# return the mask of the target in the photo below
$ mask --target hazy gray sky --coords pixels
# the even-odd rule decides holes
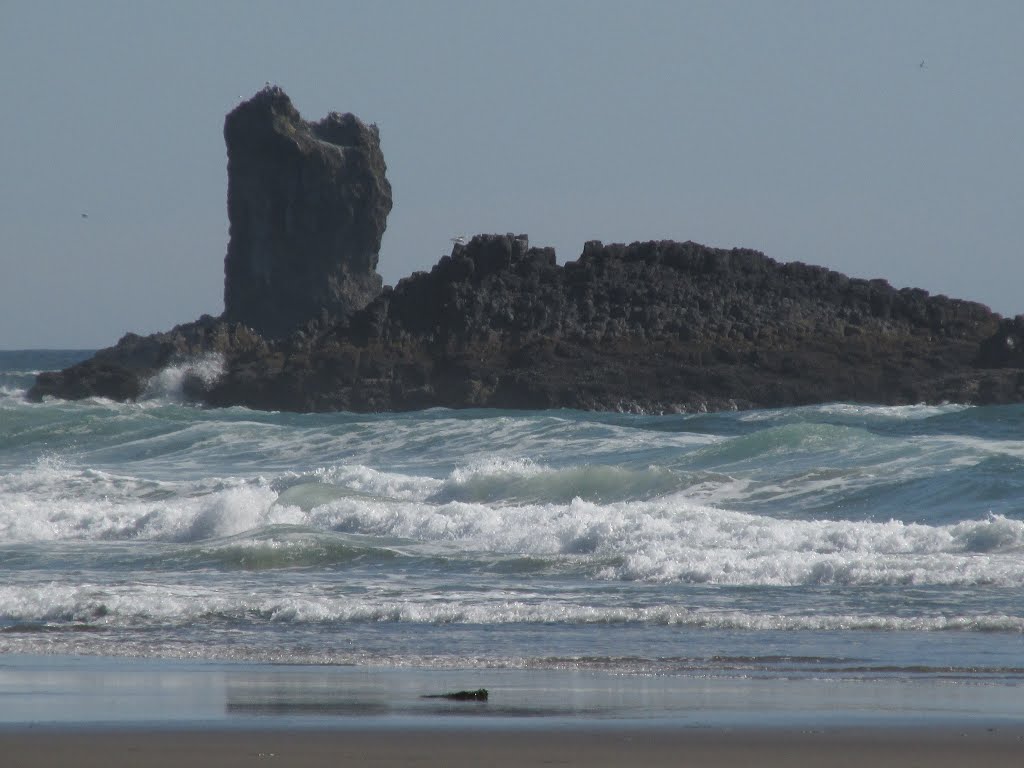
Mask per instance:
[[[378,267],[387,283],[434,264],[456,234],[528,232],[532,244],[555,246],[560,263],[577,257],[587,239],[621,242],[664,238],[755,248],[780,261],[799,260],[985,303],[1005,314],[1024,312],[1021,226],[1024,222],[1024,6],[1023,2],[620,2],[240,2],[0,2],[0,348],[107,346],[127,331],[150,333],[222,309],[223,261],[227,240],[224,115],[268,81],[281,85],[307,120],[346,110],[378,125],[395,197]]]

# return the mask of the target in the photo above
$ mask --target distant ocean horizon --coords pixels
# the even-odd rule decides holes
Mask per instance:
[[[164,370],[139,402],[24,400],[35,375],[89,356],[84,350],[0,351],[0,658],[115,659],[257,666],[314,665],[327,669],[412,671],[446,680],[570,673],[694,685],[879,685],[921,684],[1005,700],[1024,683],[1024,406],[974,407],[958,405],[887,407],[842,403],[797,408],[665,416],[569,411],[434,410],[391,414],[301,414],[201,408],[182,401],[180,369]]]

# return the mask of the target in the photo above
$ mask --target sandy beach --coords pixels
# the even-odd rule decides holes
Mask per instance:
[[[809,730],[769,729],[695,729],[615,727],[603,731],[598,726],[563,729],[455,729],[291,730],[102,730],[30,729],[0,733],[0,752],[5,766],[61,766],[118,768],[144,765],[153,768],[260,766],[435,766],[622,766],[632,764],[648,766],[760,766],[764,768],[803,766],[901,766],[954,767],[1019,766],[1024,752],[1024,727],[992,728],[973,725],[963,728],[893,728]]]
[[[226,768],[233,766],[626,766],[924,766],[1020,766],[1024,752],[1024,728],[1017,686],[965,684],[942,680],[853,682],[758,680],[705,680],[551,671],[475,670],[400,670],[91,658],[8,656],[0,667],[0,766],[24,766]],[[422,695],[455,688],[491,687],[488,702],[453,702]]]

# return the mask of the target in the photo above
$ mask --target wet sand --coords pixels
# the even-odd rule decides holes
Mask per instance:
[[[234,766],[287,766],[298,768],[317,766],[492,766],[499,768],[530,766],[758,766],[762,768],[921,766],[925,768],[1020,766],[1024,757],[1024,726],[990,727],[973,724],[964,727],[811,729],[655,728],[619,726],[604,729],[594,724],[576,728],[455,729],[229,730],[98,730],[31,728],[0,731],[0,752],[5,766],[134,768],[143,765],[153,768],[230,768]]]
[[[758,766],[764,768],[803,766],[890,766],[932,768],[1024,765],[1024,719],[1017,685],[975,685],[946,680],[837,682],[741,679],[716,680],[508,670],[419,670],[175,662],[113,659],[8,656],[0,666],[0,766],[89,768],[279,766],[495,766],[574,766],[644,768],[659,766]],[[489,702],[451,702],[424,694],[489,686]]]

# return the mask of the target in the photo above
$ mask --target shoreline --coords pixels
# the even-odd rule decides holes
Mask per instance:
[[[151,767],[285,765],[300,768],[315,766],[419,766],[488,765],[497,768],[540,765],[617,766],[639,763],[648,766],[718,766],[757,765],[766,768],[801,766],[893,766],[926,765],[932,768],[1019,766],[1024,743],[1024,724],[999,727],[972,725],[959,728],[917,727],[843,727],[819,729],[773,728],[700,728],[624,725],[610,729],[591,722],[554,730],[533,724],[514,730],[484,727],[443,729],[423,728],[270,729],[266,730],[187,729],[49,728],[0,731],[0,748],[8,766],[106,766],[110,768],[144,765]]]
[[[756,731],[842,729],[914,729],[1001,728],[1022,726],[1019,679],[929,677],[854,678],[652,675],[578,669],[508,669],[348,666],[79,656],[1,655],[0,660],[0,734],[33,730],[66,731],[191,731],[227,732],[336,731],[528,732],[733,729]],[[450,701],[438,694],[488,688],[488,701]]]

